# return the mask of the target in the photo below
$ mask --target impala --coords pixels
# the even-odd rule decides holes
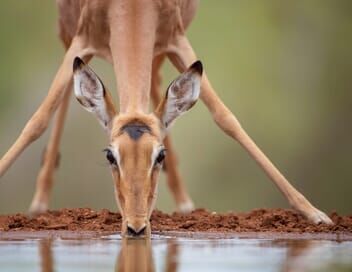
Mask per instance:
[[[129,236],[147,236],[151,233],[149,219],[156,199],[158,176],[163,164],[166,164],[168,183],[179,210],[185,212],[192,210],[194,206],[182,182],[177,169],[174,151],[167,133],[176,119],[195,105],[199,97],[209,110],[216,124],[228,135],[239,142],[265,172],[289,201],[290,205],[314,223],[332,223],[328,216],[316,208],[300,193],[294,188],[249,137],[236,118],[215,93],[185,33],[197,9],[198,0],[58,0],[60,37],[66,49],[66,53],[45,99],[28,122],[16,141],[0,161],[0,176],[2,176],[24,150],[34,141],[43,134],[56,111],[56,118],[53,130],[43,156],[43,163],[38,177],[36,191],[29,211],[36,213],[48,210],[49,197],[59,154],[59,144],[72,87],[79,103],[97,118],[107,135],[109,142],[105,150],[110,166],[114,183],[116,199],[122,214],[123,221],[122,234]],[[115,108],[110,94],[107,88],[95,73],[87,64],[95,56],[101,57],[112,64],[116,76],[119,101],[119,109]],[[162,99],[160,92],[160,68],[166,58],[182,73],[170,85]],[[154,112],[149,112],[150,97],[155,107]]]

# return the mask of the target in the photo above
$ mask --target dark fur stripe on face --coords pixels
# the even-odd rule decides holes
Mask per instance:
[[[150,133],[151,131],[150,127],[142,123],[130,123],[125,125],[121,128],[122,133],[123,132],[126,132],[130,137],[132,139],[136,141],[145,133]]]

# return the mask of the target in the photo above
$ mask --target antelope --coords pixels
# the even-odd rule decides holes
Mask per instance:
[[[198,0],[190,0],[56,0],[59,11],[59,35],[66,49],[66,53],[47,94],[40,106],[27,123],[15,142],[0,161],[0,176],[2,176],[24,150],[44,133],[55,112],[56,118],[49,141],[43,154],[43,163],[37,179],[36,190],[30,208],[30,212],[39,213],[48,209],[49,197],[53,182],[53,176],[59,156],[59,145],[72,87],[79,103],[96,117],[108,136],[109,144],[105,150],[107,159],[110,164],[114,185],[116,201],[122,215],[122,236],[149,236],[151,232],[149,220],[157,195],[158,176],[165,160],[168,183],[178,209],[183,212],[190,212],[195,207],[181,180],[177,167],[175,153],[168,135],[171,126],[177,118],[193,107],[199,98],[206,105],[218,127],[240,144],[266,173],[286,198],[291,206],[313,223],[333,224],[328,216],[316,208],[298,191],[287,180],[250,138],[237,119],[216,94],[185,33],[197,10]],[[94,56],[100,57],[112,64],[116,78],[119,101],[119,110],[115,108],[111,95],[100,79],[87,64]],[[165,59],[169,59],[180,73],[167,89],[166,94],[162,97],[160,93],[160,69]],[[155,108],[154,112],[149,112],[150,98]]]

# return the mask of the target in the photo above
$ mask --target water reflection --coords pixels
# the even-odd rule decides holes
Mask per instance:
[[[310,250],[314,249],[314,241],[308,240],[275,240],[267,242],[261,244],[262,247],[269,247],[286,248],[286,250],[282,265],[280,271],[287,272],[298,272],[305,268],[300,267],[300,259],[310,254]]]
[[[136,271],[144,272],[148,272],[155,271],[152,254],[151,242],[149,239],[143,240],[145,239],[122,239],[122,246],[119,253],[115,267],[116,267],[116,272],[138,272]]]
[[[115,272],[152,272],[156,271],[153,259],[151,240],[147,239],[121,239],[121,248],[116,252],[118,252],[115,265]],[[44,239],[39,241],[39,248],[40,266],[42,272],[51,272],[55,271],[55,265],[52,246],[53,246],[53,239]],[[167,245],[165,261],[165,272],[177,272],[177,261],[178,245],[174,239],[167,239]]]
[[[340,242],[312,240],[271,240],[249,239],[190,239],[155,237],[151,240],[121,240],[119,236],[113,236],[100,239],[67,240],[55,239],[12,241],[0,241],[0,271],[40,271],[44,272],[59,271],[123,271],[127,272],[162,271],[172,272],[181,271],[283,271],[287,272],[322,271],[352,271],[352,242]]]
[[[173,240],[168,240],[167,246],[166,265],[166,270],[164,271],[171,272],[176,272],[178,267],[178,245],[176,242],[176,240],[172,239]]]
[[[53,256],[52,249],[52,240],[50,239],[44,239],[39,241],[39,251],[41,264],[41,271],[44,272],[53,272],[54,270]]]
[[[287,272],[299,272],[301,268],[297,265],[302,257],[308,255],[310,250],[314,249],[314,242],[307,240],[293,240],[291,241],[290,241],[288,249],[286,253],[286,258],[282,268],[282,271]]]

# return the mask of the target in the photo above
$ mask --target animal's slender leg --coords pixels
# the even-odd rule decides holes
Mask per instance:
[[[306,218],[315,223],[323,222],[329,224],[333,223],[327,215],[316,208],[299,192],[294,188],[258,147],[242,127],[237,119],[216,94],[209,81],[205,73],[203,76],[201,87],[201,98],[211,113],[216,124],[228,135],[238,141],[265,172],[268,176],[285,196],[292,207],[301,212]],[[191,46],[188,40],[185,36],[180,36],[176,41],[174,47],[170,47],[170,52],[168,55],[173,64],[182,72],[191,64],[196,60],[196,55]]]
[[[40,106],[27,123],[20,135],[15,142],[0,161],[0,178],[17,158],[31,143],[37,139],[44,133],[53,114],[61,102],[64,95],[64,90],[71,79],[72,75],[72,67],[73,59],[77,56],[83,57],[84,54],[82,45],[79,39],[75,39],[72,43],[66,54],[62,63],[55,77],[49,90],[48,94]]]
[[[56,114],[55,121],[48,143],[43,153],[41,169],[37,177],[36,190],[29,209],[29,213],[39,213],[43,212],[47,210],[49,206],[49,201],[50,195],[52,188],[54,179],[54,175],[55,169],[59,167],[60,155],[59,151],[60,141],[62,136],[66,115],[68,108],[71,95],[72,87],[72,79],[64,90],[64,96]],[[87,63],[90,59],[90,57],[85,60]]]
[[[167,151],[167,155],[165,159],[165,165],[167,177],[168,186],[175,200],[178,210],[182,212],[188,212],[194,209],[194,205],[191,199],[188,194],[181,177],[177,165],[177,160],[176,153],[171,141],[170,134],[164,140],[164,144]],[[162,55],[155,58],[153,62],[152,74],[151,85],[151,98],[154,106],[157,107],[161,100],[160,93],[161,79],[160,68],[166,56]]]
[[[60,159],[59,147],[64,125],[66,114],[68,107],[71,95],[72,81],[67,86],[65,91],[65,95],[57,111],[56,116],[55,123],[52,130],[47,146],[43,152],[42,163],[40,171],[37,178],[36,189],[32,202],[29,209],[29,213],[39,213],[44,212],[48,209],[49,199],[52,188],[54,176],[55,169],[58,168]]]

